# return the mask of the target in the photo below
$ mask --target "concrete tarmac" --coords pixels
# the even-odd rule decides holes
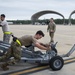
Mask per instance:
[[[56,47],[58,51],[58,53],[59,55],[66,54],[71,48],[75,43],[75,26],[71,26],[65,25],[67,26],[63,25],[57,25],[56,28],[55,36],[54,39],[56,43],[58,40],[58,43]],[[37,30],[41,30],[45,33],[45,37],[38,41],[45,43],[48,43],[50,40],[49,33],[47,31],[47,25],[10,25],[10,26],[11,33],[12,31],[14,35],[18,37],[22,37],[21,36],[29,34],[30,35],[34,35],[35,34]],[[44,70],[37,72],[32,73],[29,75],[36,75],[34,74],[39,75],[65,75],[63,74],[70,75],[75,75],[75,65],[74,67],[75,63],[71,63],[66,65],[60,70],[58,71],[52,71],[49,69]],[[4,73],[12,72],[16,70],[24,69],[30,67],[37,66],[34,64],[35,65],[31,64],[30,64],[22,62],[23,63],[18,63],[18,64],[13,66],[9,66],[10,68],[10,70],[8,71],[3,71],[0,67],[0,75],[2,75]],[[3,32],[2,34],[2,30],[0,27],[0,40],[2,40]],[[75,57],[75,52],[70,56],[71,57]],[[40,49],[36,48],[36,50],[40,50]],[[41,50],[43,52],[45,52],[45,50]],[[11,38],[10,43],[12,39],[13,38]]]

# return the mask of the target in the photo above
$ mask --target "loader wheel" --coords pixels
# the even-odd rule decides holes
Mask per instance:
[[[54,56],[54,58],[53,56],[49,62],[49,65],[51,69],[55,71],[59,70],[63,67],[64,63],[64,59],[63,61],[62,57],[58,56]]]

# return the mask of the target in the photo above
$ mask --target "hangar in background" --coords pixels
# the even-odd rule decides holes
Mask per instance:
[[[69,25],[73,24],[71,22],[71,16],[75,13],[75,9],[74,11],[72,11],[69,17]]]
[[[65,17],[60,13],[55,11],[49,10],[45,10],[43,11],[38,12],[34,14],[33,14],[31,18],[32,24],[36,24],[35,23],[38,19],[40,17],[43,15],[48,14],[56,14],[62,17],[63,19],[63,24],[65,24]]]

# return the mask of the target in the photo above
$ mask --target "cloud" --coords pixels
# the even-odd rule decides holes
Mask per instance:
[[[5,13],[7,17],[7,19],[30,19],[33,14],[40,11],[47,10],[53,10],[58,12],[62,14],[67,18],[68,18],[70,14],[74,9],[75,11],[75,0],[64,0],[66,1],[62,0],[0,0],[0,13]],[[52,15],[53,17],[58,18],[60,17],[58,16]],[[41,19],[43,17],[44,19],[45,15],[44,18],[42,15]],[[47,17],[50,15],[46,15]]]

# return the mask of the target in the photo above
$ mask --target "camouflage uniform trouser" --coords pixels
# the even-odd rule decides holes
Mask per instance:
[[[3,37],[3,41],[7,43],[9,43],[11,34],[4,34]]]
[[[12,42],[11,45],[8,50],[6,54],[1,57],[0,56],[0,61],[6,61],[5,65],[7,62],[8,66],[10,64],[14,64],[19,61],[20,61],[21,57],[21,46],[15,42]],[[9,58],[13,57],[14,57],[14,59],[8,60]]]
[[[51,41],[49,42],[54,42],[54,32],[49,32],[50,38],[51,36]]]

